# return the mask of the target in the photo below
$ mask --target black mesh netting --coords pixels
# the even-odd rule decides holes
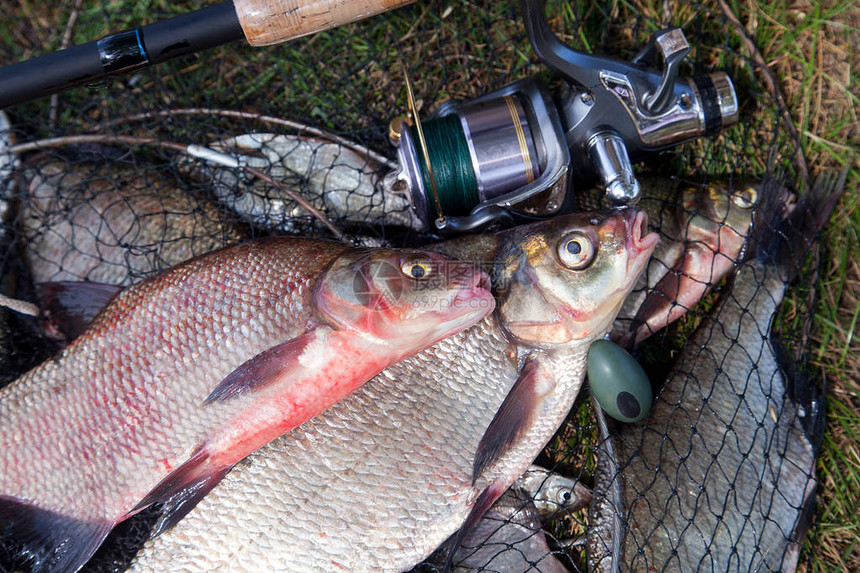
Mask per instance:
[[[394,166],[395,154],[387,139],[389,121],[406,110],[400,61],[406,63],[425,113],[450,98],[473,98],[535,73],[550,82],[550,74],[533,57],[516,4],[500,2],[423,2],[369,20],[266,49],[229,45],[116,79],[109,87],[82,89],[7,109],[16,161],[3,165],[2,293],[19,300],[40,301],[39,282],[82,280],[126,286],[195,255],[251,237],[281,233],[333,237],[332,231],[283,189],[296,193],[321,212],[346,238],[366,244],[419,245],[436,239],[415,229],[408,202],[398,195],[382,196],[382,176]],[[739,264],[730,261],[728,276],[677,322],[646,340],[634,352],[648,371],[658,398],[648,425],[610,425],[603,439],[590,400],[583,393],[568,420],[536,462],[568,479],[548,490],[560,475],[520,484],[491,511],[483,531],[484,548],[466,559],[473,570],[613,570],[780,570],[802,543],[804,510],[814,488],[815,404],[808,389],[815,385],[802,377],[814,268],[805,266],[787,309],[776,303],[780,281],[749,265],[732,281]],[[671,178],[739,191],[750,182],[773,181],[757,188],[758,200],[809,187],[775,97],[758,82],[744,42],[713,4],[663,2],[651,7],[614,3],[552,3],[547,10],[555,33],[578,48],[629,60],[662,25],[682,25],[693,47],[684,75],[724,70],[735,80],[741,103],[741,122],[719,138],[695,141],[645,161],[636,168],[648,183],[643,203],[666,244],[693,244],[698,204],[683,201],[683,185],[666,183]],[[3,3],[0,14],[14,35],[0,39],[0,65],[57,49],[72,10],[69,2],[46,7]],[[77,43],[195,8],[187,3],[85,1],[76,12],[72,38]],[[2,378],[8,382],[57,351],[59,343],[41,320],[2,310]],[[155,521],[152,511],[119,526],[86,571],[122,570]],[[190,155],[189,144],[239,156],[278,182],[267,182],[246,169],[226,167]],[[743,253],[753,254],[750,220],[767,219],[750,213],[746,221],[715,220],[742,239]],[[766,343],[772,312],[778,313],[779,352]],[[9,547],[0,556],[0,571],[24,567]],[[672,274],[673,259],[650,265],[648,273]],[[435,571],[439,564],[425,563],[416,570]]]

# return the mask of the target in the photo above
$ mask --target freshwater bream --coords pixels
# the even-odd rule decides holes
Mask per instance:
[[[488,276],[470,264],[454,262],[438,254],[416,251],[353,249],[339,243],[308,239],[271,238],[216,251],[122,291],[85,332],[56,357],[22,376],[0,392],[0,532],[8,525],[31,554],[36,571],[75,571],[87,560],[114,525],[154,502],[167,501],[162,528],[175,522],[227,473],[232,465],[258,447],[312,417],[397,360],[477,322],[494,308]]]
[[[462,526],[469,515],[477,517],[526,470],[568,414],[582,383],[588,345],[609,329],[619,306],[645,265],[658,237],[647,232],[644,213],[628,209],[610,213],[568,215],[484,237],[465,237],[437,247],[442,252],[477,261],[494,270],[497,292],[497,311],[473,327],[385,370],[350,396],[242,462],[180,524],[149,542],[131,568],[137,571],[402,571],[421,561]]]
[[[778,361],[769,332],[784,295],[787,281],[798,272],[810,241],[825,220],[838,194],[827,184],[816,189],[785,225],[760,224],[756,239],[757,257],[743,264],[733,282],[732,289],[687,343],[646,421],[620,427],[601,452],[589,544],[589,569],[602,572],[623,571],[794,571],[805,531],[804,515],[810,508],[816,486],[814,444],[807,430],[815,425],[816,406],[795,403],[790,387],[802,395],[809,383],[788,377]],[[764,214],[782,214],[792,209],[775,201],[760,208]],[[770,189],[774,197],[781,197],[778,189]]]

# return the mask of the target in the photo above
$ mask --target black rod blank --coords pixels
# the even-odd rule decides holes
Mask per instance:
[[[131,30],[111,35],[99,40],[8,66],[0,68],[0,108],[47,96],[71,87],[96,82],[108,77],[159,63],[179,56],[212,48],[245,37],[232,1],[227,1],[206,8]]]

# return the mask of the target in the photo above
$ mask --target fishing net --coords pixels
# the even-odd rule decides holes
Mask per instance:
[[[6,110],[16,161],[0,166],[3,176],[2,293],[18,300],[40,301],[39,282],[81,280],[129,285],[196,254],[249,238],[285,233],[333,238],[336,231],[357,244],[422,245],[438,238],[415,229],[407,200],[381,197],[382,177],[394,166],[395,152],[387,139],[389,120],[407,109],[400,63],[405,63],[423,114],[449,99],[470,99],[534,74],[553,87],[552,75],[533,56],[516,3],[496,2],[452,3],[429,1],[279,46],[258,49],[232,44],[114,79],[109,85],[90,86]],[[808,169],[799,159],[799,141],[785,121],[785,104],[761,80],[749,44],[715,4],[694,2],[572,3],[551,2],[547,8],[550,25],[559,37],[577,48],[629,61],[658,29],[670,25],[682,26],[693,49],[682,73],[689,75],[724,70],[733,78],[741,101],[741,122],[717,139],[703,139],[669,150],[636,166],[641,176],[679,177],[696,185],[720,180],[737,187],[743,179],[775,181],[769,188],[809,189]],[[74,44],[198,8],[190,3],[84,1],[75,9],[68,3],[3,3],[0,63],[7,64],[60,48],[65,29]],[[618,426],[609,427],[611,438],[601,437],[591,401],[584,391],[568,420],[536,463],[592,487],[597,498],[609,496],[605,486],[637,456],[638,446],[606,448],[618,438]],[[634,352],[646,368],[657,393],[700,322],[735,320],[708,314],[733,290],[730,277],[673,325],[650,338]],[[3,380],[7,382],[57,351],[64,335],[46,330],[45,320],[2,309]],[[794,366],[792,377],[803,371],[815,280],[814,265],[807,265],[784,305],[774,331]],[[556,511],[541,514],[549,549],[569,570],[587,570],[586,536],[595,519],[586,509],[570,511],[562,497]],[[152,526],[155,510],[121,525],[85,570],[121,570]],[[704,524],[739,508],[704,504],[672,526],[695,530],[703,537],[714,535]],[[246,168],[214,164],[189,153],[189,144],[244,157],[247,165],[271,176],[267,181]],[[731,484],[741,474],[720,456],[735,446],[730,443],[729,418],[710,466]],[[670,499],[691,482],[667,473],[660,484]],[[664,563],[645,563],[646,552],[624,556],[636,571],[663,570]],[[0,571],[23,566],[9,546],[0,556]],[[653,507],[651,527],[657,532],[668,526],[664,507]],[[678,208],[677,201],[645,197],[658,212]],[[778,489],[749,519],[751,529],[779,495]],[[798,423],[782,415],[777,403],[772,412],[777,425]],[[764,450],[778,457],[786,446],[775,439]],[[289,193],[304,199],[323,216],[315,216]],[[801,409],[811,418],[809,395],[801,395]],[[667,448],[684,449],[667,434],[661,438]],[[516,540],[498,546],[498,550],[518,550]],[[526,555],[540,571],[543,556]],[[439,567],[428,561],[415,570],[432,571]],[[812,483],[815,477],[806,467],[803,482]],[[626,507],[613,507],[624,524]],[[721,380],[697,380],[703,386]],[[740,405],[733,416],[745,415]]]

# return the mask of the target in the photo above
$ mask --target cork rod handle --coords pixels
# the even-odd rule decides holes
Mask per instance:
[[[358,20],[411,3],[415,0],[234,0],[234,4],[239,21],[248,42],[253,46],[261,46],[274,44]]]

